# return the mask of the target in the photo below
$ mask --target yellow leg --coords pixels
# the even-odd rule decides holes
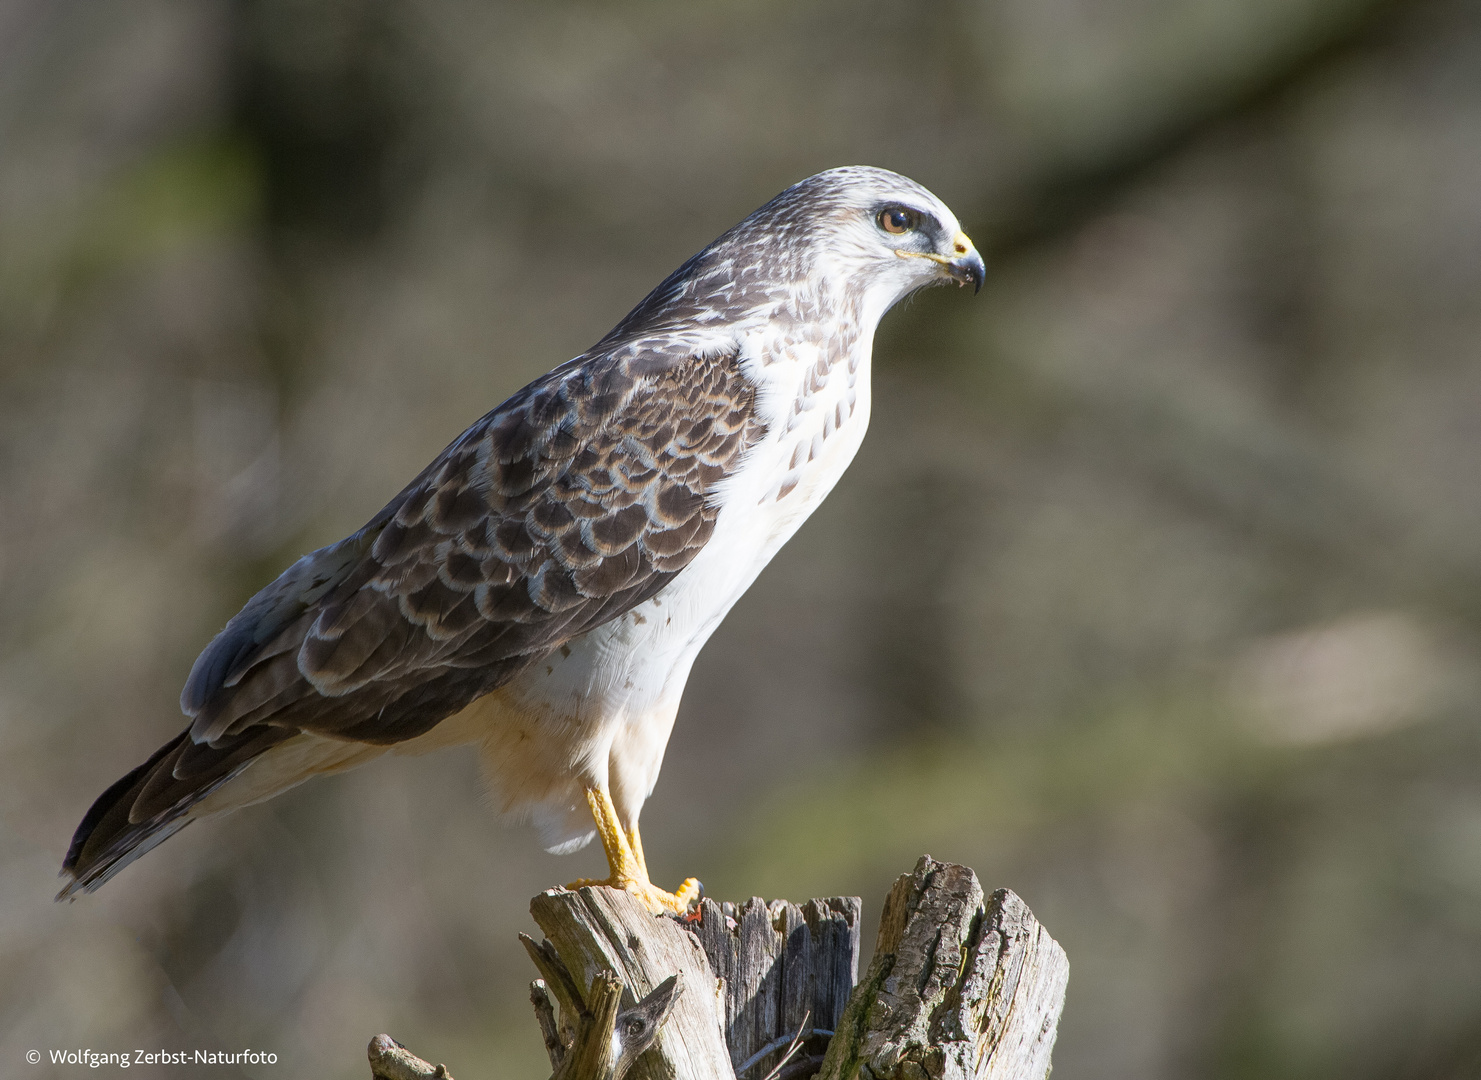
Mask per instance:
[[[638,826],[635,822],[627,836],[628,842],[641,873],[646,880],[648,873]]]
[[[639,834],[635,825],[629,834],[622,827],[609,794],[605,789],[587,788],[586,796],[609,863],[610,877],[603,880],[581,879],[566,886],[573,889],[589,886],[602,886],[620,888],[638,897],[654,913],[685,913],[701,894],[701,884],[694,878],[687,879],[674,894],[654,887],[649,880]]]

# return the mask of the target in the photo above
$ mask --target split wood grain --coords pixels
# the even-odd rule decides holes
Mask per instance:
[[[912,872],[898,879],[886,902],[873,961],[852,996],[819,1074],[821,1080],[1043,1080],[1047,1075],[1068,979],[1068,959],[1017,895],[1005,889],[986,897],[972,870],[924,856]]]
[[[637,1000],[645,997],[672,975],[678,975],[682,990],[651,1048],[639,1057],[628,1074],[630,1080],[732,1080],[734,1074],[724,1036],[720,987],[697,937],[675,919],[654,917],[636,898],[618,889],[585,887],[577,890],[551,889],[533,898],[530,912],[583,998],[600,972],[612,972]]]
[[[858,975],[861,903],[859,897],[832,897],[811,900],[801,905],[779,900],[768,904],[756,897],[741,905],[703,900],[698,922],[690,927],[702,944],[712,971],[723,983],[724,1025],[732,1063],[741,1080],[755,1080],[767,1074],[795,1035],[805,1027],[802,1056],[821,1056],[844,1010]]]

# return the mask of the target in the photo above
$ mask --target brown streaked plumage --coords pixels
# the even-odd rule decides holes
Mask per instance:
[[[196,663],[181,699],[193,725],[99,799],[75,838],[64,868],[98,866],[105,881],[111,858],[154,829],[165,828],[247,760],[300,732],[380,745],[409,741],[568,639],[649,597],[686,564],[708,537],[717,512],[704,498],[758,435],[751,387],[741,384],[732,354],[715,358],[690,357],[646,375],[635,375],[632,361],[613,360],[594,371],[573,364],[538,381],[472,426],[356,535],[303,559],[234,618]],[[640,386],[642,409],[631,407]],[[94,881],[78,870],[83,888]]]
[[[534,813],[559,851],[591,838],[590,809],[612,865],[613,879],[661,907],[678,901],[648,886],[636,816],[652,787],[689,664],[724,612],[843,472],[867,421],[867,362],[875,321],[910,289],[951,277],[981,281],[981,264],[944,206],[913,182],[881,170],[849,169],[821,174],[784,192],[672,274],[591,350],[531,384],[475,423],[354,536],[303,557],[247,604],[198,658],[180,699],[191,726],[99,797],[80,824],[64,862],[65,895],[90,890],[196,817],[257,801],[317,773],[352,767],[390,747],[413,751],[450,742],[477,742],[510,810]],[[898,199],[932,225],[911,236],[884,235],[876,219]]]

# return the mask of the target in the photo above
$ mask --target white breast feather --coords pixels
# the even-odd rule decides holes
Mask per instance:
[[[741,339],[741,368],[757,387],[757,416],[767,429],[739,470],[720,484],[714,497],[720,509],[713,536],[688,567],[651,600],[568,645],[570,650],[532,668],[501,693],[525,714],[543,717],[540,743],[563,746],[561,781],[547,752],[539,763],[504,739],[488,745],[484,765],[508,810],[533,818],[550,850],[572,851],[593,837],[581,783],[607,784],[621,817],[633,823],[655,784],[685,682],[699,650],[763,568],[837,483],[861,444],[870,415],[869,366],[874,322],[842,328],[767,321]],[[848,342],[847,352],[829,354],[828,345]],[[525,803],[514,789],[528,789],[535,798]]]

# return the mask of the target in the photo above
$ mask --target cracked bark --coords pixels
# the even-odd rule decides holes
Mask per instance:
[[[912,873],[899,878],[886,901],[874,957],[862,983],[855,989],[822,1067],[821,1080],[1041,1080],[1046,1077],[1068,978],[1068,960],[1016,894],[1000,889],[987,898],[970,868],[937,862],[925,856]]]

